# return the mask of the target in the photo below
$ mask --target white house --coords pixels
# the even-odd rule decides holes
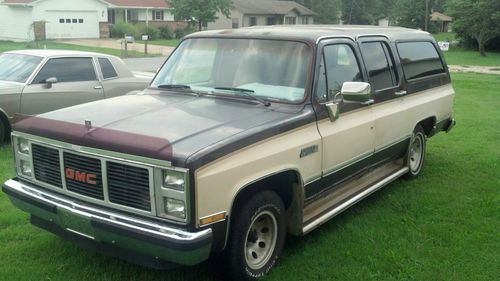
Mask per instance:
[[[35,39],[58,39],[81,38],[104,38],[109,37],[109,25],[121,22],[145,22],[157,26],[174,22],[174,18],[169,4],[164,0],[0,0],[0,40],[27,41]]]
[[[206,28],[210,30],[217,29],[226,29],[244,27],[258,25],[271,25],[284,24],[288,25],[303,24],[313,24],[316,13],[305,7],[293,1],[254,0],[233,0],[233,8],[229,18],[219,13],[217,21],[208,24]]]

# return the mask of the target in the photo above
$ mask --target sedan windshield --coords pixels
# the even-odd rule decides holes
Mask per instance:
[[[264,99],[289,102],[301,102],[304,98],[307,75],[311,58],[311,52],[309,47],[303,43],[288,41],[248,39],[216,39],[201,38],[185,40],[168,60],[151,85],[155,87],[164,88],[183,86],[194,91],[204,91],[209,93],[225,95],[236,95],[244,97],[251,95]]]
[[[43,59],[42,57],[28,55],[16,54],[2,54],[0,57],[0,81],[7,81],[25,83],[30,76]]]

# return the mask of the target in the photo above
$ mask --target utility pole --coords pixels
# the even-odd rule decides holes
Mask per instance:
[[[429,12],[429,4],[430,0],[425,0],[425,25],[424,30],[427,31],[428,31]]]

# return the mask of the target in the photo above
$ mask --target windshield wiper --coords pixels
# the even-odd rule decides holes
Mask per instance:
[[[271,105],[271,103],[270,102],[260,98],[257,96],[251,94],[256,92],[255,91],[250,89],[239,88],[235,87],[214,87],[215,90],[219,90],[232,91],[234,92],[243,94],[261,103],[265,106],[267,107]]]
[[[173,89],[177,90],[182,89],[191,90],[191,87],[189,85],[179,84],[162,84],[157,86],[158,88],[167,89]]]

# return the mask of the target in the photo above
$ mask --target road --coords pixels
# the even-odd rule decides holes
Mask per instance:
[[[145,58],[127,58],[123,59],[123,60],[127,66],[131,71],[150,72],[155,72],[161,67],[163,63],[166,59],[166,57],[149,57]]]

